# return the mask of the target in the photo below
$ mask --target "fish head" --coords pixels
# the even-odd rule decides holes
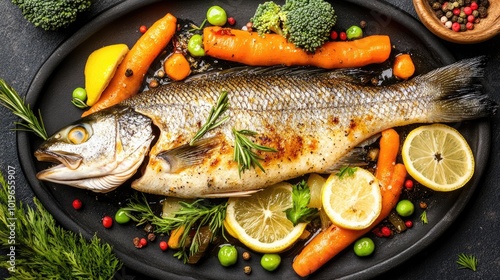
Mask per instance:
[[[147,154],[151,143],[154,138],[150,119],[126,107],[114,107],[90,115],[61,129],[41,144],[35,152],[35,157],[40,161],[45,161],[57,163],[56,165],[42,171],[37,174],[38,179],[90,190],[97,192],[108,192],[119,186],[136,173]]]

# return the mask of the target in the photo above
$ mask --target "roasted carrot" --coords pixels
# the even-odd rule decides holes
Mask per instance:
[[[370,227],[362,230],[352,230],[343,228],[333,225],[317,234],[303,249],[299,255],[295,258],[292,266],[295,272],[302,277],[309,275],[314,272],[331,259],[369,231],[386,218],[397,203],[406,177],[406,170],[403,164],[399,164],[393,165],[396,158],[397,153],[392,157],[381,154],[388,151],[392,154],[394,143],[391,141],[386,141],[385,137],[390,136],[392,140],[393,135],[392,131],[382,135],[380,152],[383,160],[387,162],[378,166],[392,166],[392,172],[385,184],[381,186],[382,200],[382,209],[380,215]],[[396,151],[399,147],[399,141],[396,146]],[[383,182],[384,178],[377,178]],[[388,148],[386,145],[392,145]],[[379,161],[381,160],[379,155]]]
[[[165,60],[164,67],[165,72],[169,78],[175,81],[179,81],[184,79],[190,74],[191,70],[189,61],[185,57],[182,53],[174,53]]]
[[[393,173],[397,155],[399,150],[400,145],[400,141],[399,134],[393,129],[389,129],[382,132],[379,145],[380,149],[379,156],[377,160],[377,165],[375,175],[379,181],[382,186],[386,186],[389,182]]]
[[[83,113],[82,117],[116,104],[132,96],[138,92],[140,88],[146,73],[151,64],[164,49],[173,36],[177,28],[176,19],[173,15],[169,14],[155,22],[138,40],[127,54],[119,66],[115,74],[97,102],[88,110]]]
[[[270,66],[274,65],[301,66],[309,65],[329,69],[351,67],[359,67],[374,63],[381,63],[388,59],[391,51],[391,46],[389,37],[384,35],[375,35],[352,41],[347,41],[327,42],[322,47],[318,48],[314,54],[310,53],[296,47],[282,36],[275,34],[268,34],[261,36],[256,32],[249,32],[235,29],[216,27],[206,27],[203,33],[203,41],[204,49],[206,54],[215,58],[232,61],[254,66]]]
[[[408,54],[401,54],[397,56],[396,55],[393,65],[393,75],[399,79],[401,79],[405,80],[409,78],[413,75],[415,71],[415,67],[412,59],[410,55]]]

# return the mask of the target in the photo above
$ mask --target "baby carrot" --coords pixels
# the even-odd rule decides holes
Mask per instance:
[[[400,141],[399,134],[393,129],[389,129],[382,132],[379,145],[380,149],[379,156],[377,162],[377,167],[375,172],[375,176],[379,179],[379,183],[383,186],[387,186],[389,182],[393,173],[394,168],[396,159],[399,149],[400,145]]]
[[[175,81],[179,81],[185,79],[189,75],[191,71],[190,64],[182,53],[175,53],[166,59],[164,66],[164,70],[168,77]]]
[[[401,79],[405,80],[409,78],[413,75],[415,71],[415,67],[411,57],[409,54],[401,54],[397,56],[396,55],[393,65],[393,75],[398,78]]]
[[[383,35],[368,36],[354,41],[347,41],[327,42],[314,53],[310,53],[298,48],[293,44],[288,42],[284,37],[276,34],[268,34],[261,36],[256,32],[249,32],[235,29],[216,27],[208,27],[204,29],[203,38],[204,49],[206,54],[215,58],[232,61],[254,66],[270,66],[275,65],[298,66],[310,65],[328,69],[351,67],[359,67],[374,63],[381,63],[388,59],[391,51],[390,37]]]
[[[173,36],[176,30],[176,19],[172,14],[167,14],[162,18],[155,22],[138,40],[127,54],[119,66],[115,74],[97,102],[88,110],[83,113],[82,117],[116,104],[130,97],[138,92],[140,88],[146,73],[151,64],[166,46]]]
[[[397,153],[392,157],[383,155],[382,160],[387,161],[379,166],[390,166],[384,163],[391,163],[392,167],[392,171],[386,183],[381,187],[382,201],[382,209],[380,215],[370,227],[362,230],[352,230],[343,228],[333,225],[317,234],[303,249],[299,255],[295,258],[292,266],[295,272],[302,277],[309,275],[314,272],[347,247],[368,232],[375,226],[384,220],[397,203],[405,181],[406,175],[406,170],[403,164],[393,164],[396,158]],[[392,131],[388,133],[382,134],[381,144],[381,153],[389,151],[393,154],[393,141],[387,141],[383,138],[390,136],[392,140],[393,134]],[[395,147],[399,148],[399,141]],[[377,179],[384,180],[382,177]],[[392,145],[388,148],[386,145]]]

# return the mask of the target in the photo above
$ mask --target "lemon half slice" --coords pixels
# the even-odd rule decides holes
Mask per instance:
[[[124,44],[116,44],[103,47],[92,52],[87,59],[84,71],[85,79],[85,87],[87,94],[87,105],[91,106],[96,103],[114,75],[118,66],[122,61],[129,50],[128,46]]]
[[[284,211],[292,206],[292,185],[288,183],[283,182],[267,188],[248,197],[230,198],[228,201],[225,224],[227,231],[250,249],[262,253],[275,253],[283,251],[293,245],[300,237],[306,227],[306,223],[301,223],[295,226],[288,220]]]
[[[408,172],[416,181],[429,188],[438,191],[450,191],[455,190],[465,185],[470,179],[474,172],[474,157],[472,151],[464,137],[455,129],[449,126],[441,124],[432,124],[434,125],[421,126],[411,131],[405,140],[402,149],[402,158]]]
[[[338,226],[343,228],[359,230],[369,227],[376,219],[380,215],[382,204],[382,200],[380,188],[378,181],[372,173],[362,168],[356,168],[352,175],[348,174],[340,176],[336,174],[331,174],[328,178],[322,189],[322,201],[324,210],[332,222]]]

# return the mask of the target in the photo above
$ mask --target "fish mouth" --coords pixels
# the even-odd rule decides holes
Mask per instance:
[[[60,164],[69,169],[73,170],[77,169],[80,165],[83,159],[83,157],[77,154],[60,151],[46,151],[38,150],[34,153],[38,161],[52,162],[57,163],[62,163]]]

